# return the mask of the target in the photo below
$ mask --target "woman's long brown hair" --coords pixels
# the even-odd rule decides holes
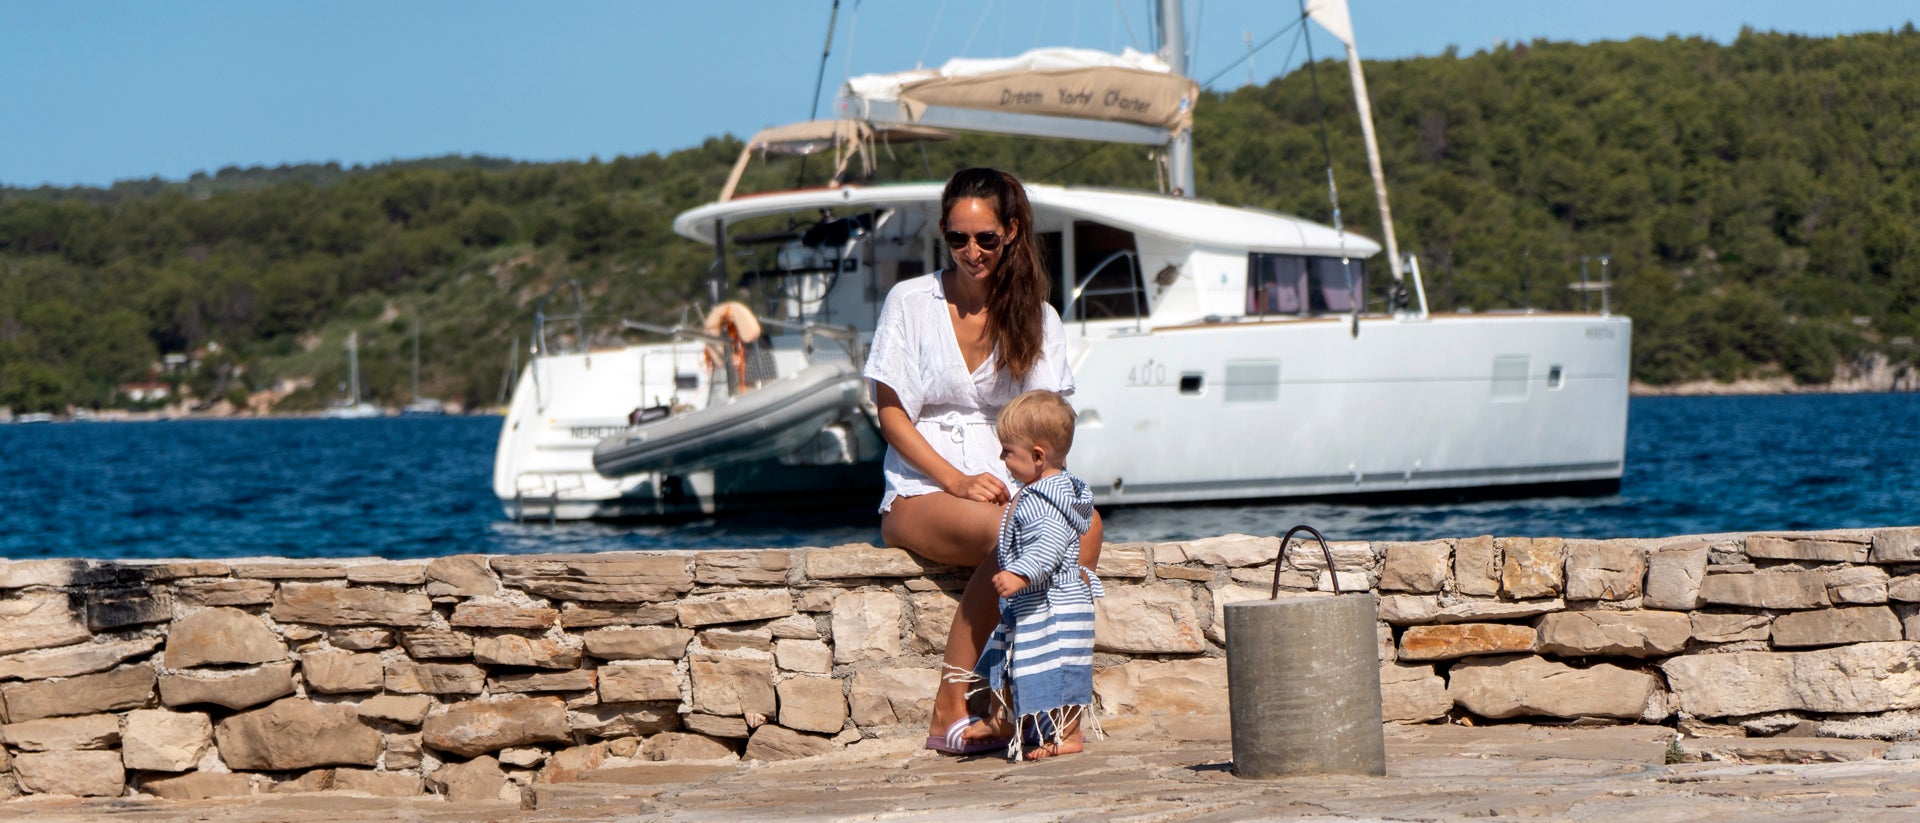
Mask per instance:
[[[1010,173],[986,168],[968,168],[955,173],[943,190],[942,221],[960,199],[977,198],[990,203],[998,220],[1018,233],[1004,248],[987,300],[987,326],[1000,360],[1016,378],[1023,379],[1039,355],[1044,333],[1044,306],[1051,289],[1034,228],[1031,205],[1020,181]]]

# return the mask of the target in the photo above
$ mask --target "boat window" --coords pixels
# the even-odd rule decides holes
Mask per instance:
[[[1184,395],[1196,395],[1201,394],[1204,387],[1204,375],[1200,373],[1183,373],[1180,377],[1179,392]]]
[[[1353,311],[1352,295],[1357,292],[1363,300],[1366,292],[1365,261],[1355,258],[1345,262],[1339,257],[1257,253],[1249,254],[1246,312],[1253,315],[1309,315]],[[1358,289],[1349,290],[1349,265]]]
[[[1135,239],[1132,232],[1089,221],[1077,221],[1073,224],[1074,280],[1077,297],[1072,300],[1070,320],[1141,317],[1148,312],[1148,302],[1140,269]]]
[[[1244,361],[1228,361],[1225,365],[1223,383],[1223,402],[1229,404],[1269,404],[1278,402],[1280,387],[1280,362],[1275,360],[1248,360]]]
[[[1549,389],[1560,389],[1563,385],[1563,367],[1557,364],[1550,367],[1547,378],[1547,385]]]
[[[1049,302],[1064,316],[1066,306],[1064,300],[1065,265],[1063,235],[1059,230],[1039,233],[1040,249],[1047,272],[1051,273]]]

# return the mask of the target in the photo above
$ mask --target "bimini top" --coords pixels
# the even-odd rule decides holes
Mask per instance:
[[[1288,215],[1157,194],[1030,184],[1026,187],[1031,203],[1044,219],[1064,216],[1089,220],[1143,234],[1198,246],[1255,251],[1342,255],[1342,233],[1328,226]],[[938,210],[944,183],[905,184],[812,189],[743,196],[694,208],[675,217],[674,230],[681,236],[710,245],[715,239],[715,220],[731,224],[753,218],[824,209],[866,209],[908,206],[931,213]],[[1344,254],[1364,259],[1381,251],[1377,242],[1349,231],[1344,233]]]

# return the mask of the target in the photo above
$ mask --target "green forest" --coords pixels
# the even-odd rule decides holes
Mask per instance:
[[[1473,54],[1368,63],[1367,70],[1401,247],[1419,255],[1433,309],[1580,308],[1582,296],[1568,290],[1585,256],[1609,255],[1613,310],[1635,319],[1634,378],[1651,384],[1785,375],[1806,384],[1831,380],[1838,365],[1879,355],[1912,365],[1920,313],[1920,39],[1911,24],[1899,32],[1820,38],[1744,31],[1732,44],[1676,38],[1578,45],[1539,41]],[[224,169],[182,181],[125,181],[108,188],[0,188],[0,404],[18,412],[125,406],[121,385],[163,380],[203,401],[234,400],[276,384],[305,386],[282,399],[279,410],[315,409],[340,397],[347,332],[358,331],[366,394],[388,405],[409,400],[414,323],[419,323],[423,393],[478,408],[496,403],[537,301],[571,278],[584,287],[596,342],[615,342],[620,318],[673,321],[698,294],[711,251],[670,231],[676,213],[714,198],[743,143],[728,135],[680,152],[554,163],[456,156],[346,168],[336,164]],[[1320,131],[1324,112],[1347,226],[1377,237],[1378,223],[1343,65],[1319,63],[1319,97],[1305,68],[1263,86],[1206,94],[1195,110],[1199,193],[1210,199],[1330,220]],[[967,164],[1006,167],[1035,182],[1153,188],[1155,173],[1138,148],[972,136],[919,149],[898,146],[877,179],[938,179]],[[804,171],[791,159],[754,163],[742,190],[790,188]],[[155,369],[167,354],[190,357],[164,376]]]

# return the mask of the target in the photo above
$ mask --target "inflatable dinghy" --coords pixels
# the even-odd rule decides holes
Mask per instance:
[[[834,362],[812,365],[792,377],[775,381],[715,406],[632,427],[621,434],[604,439],[594,449],[593,464],[598,473],[611,478],[652,471],[689,471],[781,456],[801,448],[827,424],[859,409],[866,383],[850,363]]]

